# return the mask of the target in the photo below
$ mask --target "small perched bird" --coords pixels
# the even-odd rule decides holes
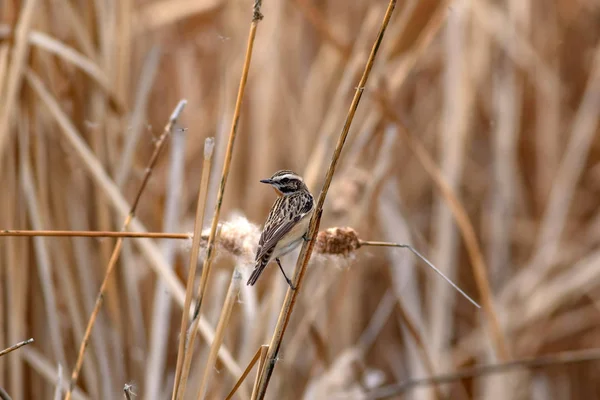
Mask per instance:
[[[296,248],[303,240],[307,240],[306,235],[311,217],[314,211],[314,199],[301,177],[290,170],[280,170],[267,179],[259,181],[273,186],[279,196],[272,207],[265,223],[259,240],[254,269],[247,283],[249,285],[254,285],[264,269],[272,259],[275,259],[289,286],[294,290],[295,288],[283,269],[279,258]]]

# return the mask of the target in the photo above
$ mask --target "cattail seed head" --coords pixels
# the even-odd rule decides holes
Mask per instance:
[[[353,229],[349,227],[335,227],[319,232],[317,238],[315,246],[315,252],[322,254],[346,256],[350,255],[360,247],[360,243],[358,233]]]
[[[216,243],[218,247],[218,253],[226,253],[234,257],[238,258],[240,262],[248,263],[252,263],[260,236],[260,227],[252,223],[242,215],[234,215],[229,221],[219,224],[218,232],[216,239]],[[202,234],[201,246],[205,248],[207,244],[209,230],[207,229]]]
[[[217,256],[226,254],[235,258],[242,263],[253,264],[261,232],[261,227],[251,222],[239,213],[227,221],[219,224],[215,243],[217,252]],[[355,230],[349,227],[336,227],[318,232],[314,249],[314,255],[325,257],[331,262],[331,257],[340,262],[344,259],[349,259],[361,245],[358,234]],[[203,257],[207,245],[209,229],[202,231],[201,250]]]

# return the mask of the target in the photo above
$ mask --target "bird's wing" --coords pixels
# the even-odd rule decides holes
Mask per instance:
[[[282,202],[286,201],[282,195],[276,202],[272,208],[260,238],[256,257],[256,261],[260,259],[270,250],[275,247],[279,240],[293,228],[312,208],[313,201],[311,197],[305,200],[304,198],[290,199],[290,204],[286,204],[291,208],[282,213],[280,209],[286,205]],[[289,212],[296,207],[300,209],[294,212]],[[282,215],[278,219],[276,215]],[[295,215],[291,219],[289,215]]]

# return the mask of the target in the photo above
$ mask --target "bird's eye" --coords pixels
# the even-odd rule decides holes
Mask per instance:
[[[281,181],[282,184],[286,184],[290,182],[289,178],[283,178]]]

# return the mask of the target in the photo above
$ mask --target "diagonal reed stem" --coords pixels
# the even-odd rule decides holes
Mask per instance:
[[[260,357],[263,352],[263,348],[268,347],[265,345],[261,345],[263,346],[259,347],[255,354],[242,374],[228,395],[225,400],[230,400],[237,391],[244,381]],[[259,368],[260,371],[260,365]]]
[[[269,347],[263,344],[260,349],[259,360],[257,371],[257,375],[256,375],[253,389],[252,393],[251,400],[256,400],[259,392],[259,387],[261,372],[263,369],[266,362]]]
[[[263,17],[260,11],[262,0],[255,0],[253,8],[253,15],[248,38],[246,52],[231,126],[217,198],[207,246],[207,250],[206,257],[203,264],[201,279],[198,290],[196,306],[191,326],[190,333],[185,346],[185,354],[178,354],[178,359],[183,357],[183,363],[180,369],[180,374],[176,376],[175,386],[172,399],[180,399],[183,397],[191,363],[199,318],[200,313],[212,264],[212,255],[214,248],[217,228],[225,189],[229,173],[232,158],[233,150],[238,128],[242,102],[245,91],[252,55],[253,49],[258,23]]]
[[[92,329],[102,306],[108,283],[110,276],[116,265],[123,243],[123,237],[117,239],[106,270],[105,275],[95,302],[94,308],[88,322],[79,350],[76,363],[71,375],[71,378],[67,392],[65,396],[65,400],[70,400],[82,366],[85,352],[87,348],[91,334]],[[165,127],[163,132],[156,143],[153,153],[150,159],[138,191],[129,213],[122,226],[122,231],[126,230],[129,224],[133,219],[142,194],[150,178],[154,166],[166,141],[178,119],[186,104],[186,100],[181,100],[175,108],[170,117],[168,122]]]
[[[264,369],[260,373],[257,398],[262,400],[265,395],[275,364],[284,334],[288,324],[302,281],[309,260],[315,243],[315,237],[319,227],[324,202],[352,122],[357,109],[385,32],[396,4],[396,0],[390,0],[375,42],[372,48],[362,76],[356,90],[329,166],[317,203],[315,213],[311,219],[308,234],[310,241],[304,243],[301,250],[294,273],[295,290],[288,289],[270,344]]]
[[[35,339],[31,338],[24,341],[20,342],[1,351],[0,352],[0,357],[1,357],[14,351],[26,345],[30,344],[34,342],[34,340]]]
[[[476,302],[461,289],[450,279],[447,277],[436,267],[426,258],[419,252],[411,246],[407,244],[401,244],[389,242],[371,241],[362,241],[362,240],[358,243],[362,246],[384,247],[388,247],[405,248],[409,250],[418,257],[422,260],[432,269],[445,280],[464,297],[470,302],[478,308],[482,307]]]

